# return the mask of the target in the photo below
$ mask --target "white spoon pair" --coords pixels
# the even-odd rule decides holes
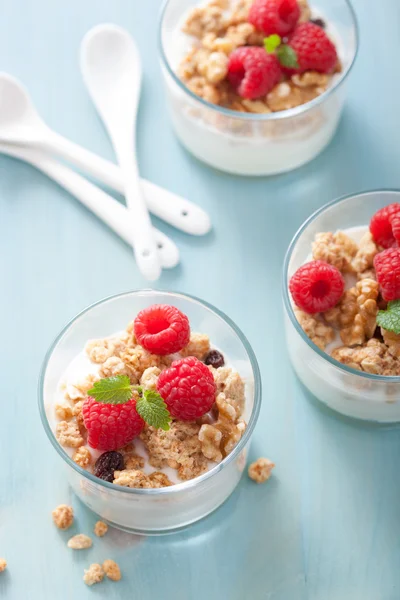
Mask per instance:
[[[179,260],[179,253],[174,243],[165,235],[152,229],[143,194],[151,211],[169,223],[189,233],[201,235],[210,230],[210,221],[205,212],[195,205],[146,181],[140,182],[134,150],[136,119],[140,88],[140,60],[133,40],[124,30],[112,25],[102,25],[91,30],[85,37],[82,44],[81,65],[87,87],[112,139],[121,168],[76,145],[50,129],[42,120],[35,109],[26,91],[18,81],[6,74],[0,74],[0,151],[22,159],[33,164],[66,188],[112,227],[116,232],[133,246],[139,267],[144,276],[151,280],[158,279],[162,266],[173,267]],[[125,192],[129,212],[117,202],[91,183],[48,156],[49,151],[70,161],[117,191]]]

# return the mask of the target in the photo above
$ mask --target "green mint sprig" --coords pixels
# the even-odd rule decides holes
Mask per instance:
[[[124,375],[113,376],[115,377],[104,378],[94,383],[93,387],[88,391],[88,395],[95,399],[97,402],[105,404],[124,404],[131,400],[136,390],[139,396],[136,402],[136,409],[138,413],[148,425],[168,431],[170,428],[171,416],[163,399],[157,392],[150,390],[145,390],[139,386],[132,386],[128,376]]]
[[[399,336],[400,332],[400,299],[388,302],[387,310],[384,311],[382,310],[379,311],[376,320],[378,325],[384,329],[392,332]]]
[[[136,408],[138,413],[146,423],[156,428],[160,428],[167,432],[170,429],[171,415],[162,397],[157,392],[150,390],[144,390],[139,387],[138,390],[140,397],[136,403]]]
[[[281,65],[287,68],[294,69],[298,69],[299,67],[296,52],[287,44],[282,43],[282,40],[280,36],[276,34],[273,34],[264,39],[264,48],[268,54],[276,54],[277,57]]]

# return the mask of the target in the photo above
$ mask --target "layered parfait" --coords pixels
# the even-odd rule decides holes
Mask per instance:
[[[164,11],[161,27],[161,48],[172,118],[177,135],[186,147],[202,160],[219,169],[245,175],[267,175],[291,170],[312,159],[329,142],[337,127],[343,104],[343,96],[338,87],[349,71],[356,54],[357,40],[354,16],[346,0],[341,0],[334,11],[327,7],[326,15],[305,0],[213,0],[193,6],[191,2],[169,0]],[[182,14],[182,7],[190,4],[190,8]]]
[[[229,360],[220,349],[214,348],[207,334],[191,332],[188,318],[176,307],[164,304],[156,304],[142,310],[124,331],[103,339],[90,340],[68,366],[59,385],[54,409],[55,419],[55,434],[58,441],[77,464],[101,479],[119,486],[134,488],[160,488],[198,477],[219,463],[232,452],[247,427],[243,417],[245,406],[245,384],[238,372],[229,365]]]
[[[289,287],[297,319],[306,334],[316,346],[340,363],[355,370],[375,375],[396,377],[400,375],[400,203],[393,203],[377,211],[372,217],[369,225],[362,225],[343,230],[317,233],[310,249],[310,260],[300,267],[290,279]],[[392,390],[396,398],[397,388]]]

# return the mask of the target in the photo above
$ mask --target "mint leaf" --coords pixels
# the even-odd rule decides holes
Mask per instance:
[[[385,329],[394,333],[399,336],[400,332],[400,299],[393,301],[389,302],[386,311],[379,311],[376,320],[378,325]]]
[[[287,68],[296,69],[300,68],[298,63],[296,53],[288,44],[283,44],[278,48],[276,53],[279,61],[281,65]]]
[[[163,399],[157,392],[150,390],[143,390],[140,387],[138,390],[141,396],[136,403],[136,409],[138,413],[147,424],[156,428],[160,428],[167,432],[170,428],[171,416]]]
[[[267,53],[269,54],[273,54],[278,47],[280,46],[281,42],[281,37],[277,34],[273,34],[264,39],[264,47]]]
[[[88,391],[88,395],[94,398],[98,403],[113,404],[122,404],[128,402],[132,397],[133,393],[133,389],[130,383],[129,377],[125,375],[120,375],[108,378],[104,378],[97,382],[95,382],[93,388]]]

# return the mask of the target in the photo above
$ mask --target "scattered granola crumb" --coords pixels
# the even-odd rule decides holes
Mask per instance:
[[[52,517],[55,524],[59,529],[64,530],[68,529],[73,523],[74,519],[73,511],[72,507],[64,504],[61,504],[52,511]]]
[[[103,569],[101,565],[97,563],[92,563],[89,568],[84,570],[84,575],[83,579],[85,583],[89,586],[98,583],[102,581],[104,577],[104,573]]]
[[[55,408],[55,411],[56,417],[62,421],[66,421],[70,420],[73,416],[73,412],[71,407],[67,405],[63,405],[57,404]]]
[[[299,323],[306,334],[321,350],[325,350],[326,346],[333,341],[335,337],[335,333],[333,328],[327,325],[315,315],[311,315],[299,310],[295,310],[295,315]]]
[[[105,573],[108,578],[114,581],[119,581],[122,577],[121,573],[120,568],[116,562],[110,559],[108,559],[103,562],[103,568]]]
[[[0,573],[4,571],[5,571],[6,567],[7,567],[7,563],[5,559],[4,558],[0,558]]]
[[[180,354],[184,357],[193,356],[202,361],[206,355],[210,350],[210,341],[209,336],[199,333],[191,333],[190,338],[189,344],[182,350]]]
[[[86,446],[82,446],[77,449],[77,450],[72,457],[74,462],[83,468],[87,468],[91,462],[92,458],[91,454],[89,450]]]
[[[60,445],[68,447],[77,448],[83,445],[84,441],[79,429],[77,423],[73,422],[62,421],[57,424],[56,429],[56,437],[60,444]]]
[[[92,541],[90,537],[84,534],[78,534],[69,539],[69,540],[67,544],[68,547],[75,550],[78,550],[90,548],[92,545]]]
[[[108,526],[105,522],[101,521],[97,521],[95,525],[94,530],[95,535],[99,537],[103,537],[107,532],[108,530]]]
[[[276,466],[273,462],[266,458],[259,458],[248,467],[248,473],[249,477],[257,483],[261,483],[265,482],[270,478],[272,470]]]

